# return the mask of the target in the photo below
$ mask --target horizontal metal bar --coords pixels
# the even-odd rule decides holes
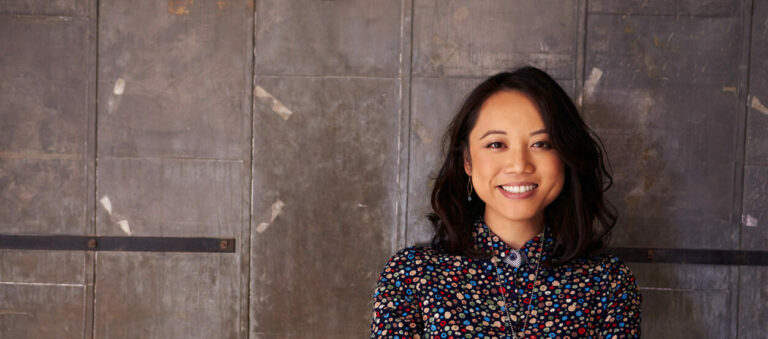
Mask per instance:
[[[100,237],[61,235],[0,235],[0,249],[38,250],[97,251],[129,251],[152,252],[203,252],[226,253],[235,252],[235,239],[229,238],[197,238],[175,237],[118,237],[104,236]]]
[[[606,251],[616,255],[626,262],[653,263],[703,264],[710,265],[732,265],[763,266],[768,265],[768,251],[715,250],[699,249],[681,249],[659,248],[619,248],[613,247]]]

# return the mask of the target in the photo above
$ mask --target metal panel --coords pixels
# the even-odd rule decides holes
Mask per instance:
[[[0,14],[29,15],[71,16],[86,16],[88,13],[88,7],[91,1],[85,0],[0,0]]]
[[[752,250],[764,250],[768,249],[768,231],[765,229],[768,224],[768,167],[748,166],[745,169],[745,178],[744,182],[745,188],[743,204],[743,226],[742,248]]]
[[[739,1],[727,0],[589,0],[590,13],[633,15],[643,14],[641,15],[678,16],[733,16],[739,14]]]
[[[584,110],[586,119],[604,139],[614,170],[616,185],[609,193],[621,216],[621,227],[617,228],[614,246],[726,249],[738,247],[739,228],[732,223],[732,204],[738,121],[733,117],[738,108],[739,55],[741,20],[740,16],[720,17],[686,17],[638,16],[590,14],[587,31],[586,81],[584,87]]]
[[[239,316],[238,301],[241,296],[239,290],[239,260],[237,254],[141,253],[97,253],[95,304],[95,329],[94,338],[128,339],[139,338],[155,339],[164,338],[216,338],[229,339],[238,337]]]
[[[85,320],[85,277],[84,273],[85,255],[81,252],[16,251],[3,249],[0,253],[0,338],[83,338],[85,329],[83,325]]]
[[[0,337],[7,338],[46,338],[79,339],[84,337],[84,317],[85,285],[80,285],[16,284],[9,284],[1,283],[0,288]]]
[[[0,95],[0,234],[83,234],[87,232],[87,163],[90,104],[89,90],[92,86],[88,62],[91,58],[91,22],[87,16],[89,3],[85,1],[35,2],[1,2],[0,8]],[[53,253],[45,251],[0,251],[0,338],[84,338],[87,320],[86,256],[82,253]]]
[[[88,21],[81,19],[55,18],[0,17],[0,71],[0,115],[3,119],[0,128],[0,229],[4,233],[83,233],[85,220],[84,211],[85,182],[84,159],[86,131],[86,95],[88,80],[86,67],[87,51]],[[50,55],[60,56],[51,60]]]
[[[578,9],[577,0],[517,1],[469,1],[463,0],[441,1],[415,1],[413,27],[413,75],[418,76],[484,76],[525,63],[541,67],[558,79],[572,79],[576,65]]]
[[[39,153],[75,156],[84,152],[86,119],[86,94],[88,81],[86,60],[87,54],[88,21],[83,19],[55,18],[0,17],[0,54],[0,102],[3,123],[0,127],[0,155],[9,156],[5,151],[21,157],[32,157]],[[49,57],[56,54],[56,58]]]
[[[244,152],[243,133],[247,115],[243,111],[243,101],[246,94],[246,48],[250,2],[166,1],[143,0],[139,1],[104,1],[99,4],[99,105],[98,134],[99,156],[154,157],[166,156],[229,159],[241,159]]]
[[[752,43],[751,47],[750,72],[747,104],[748,106],[745,149],[746,165],[745,171],[742,219],[742,249],[763,250],[768,249],[768,187],[768,57],[768,6],[768,1],[755,1],[751,37]]]
[[[398,149],[398,80],[327,77],[257,77],[255,110],[253,215],[251,257],[251,336],[346,338],[359,337],[368,331],[371,315],[370,303],[378,274],[391,253],[397,220],[395,207],[398,191],[396,184]]]
[[[768,295],[768,267],[741,267],[739,290],[739,315],[738,330],[739,338],[748,339],[763,339],[768,331]]]
[[[240,214],[242,208],[241,197],[244,184],[241,175],[242,162],[232,161],[211,161],[156,159],[130,159],[108,158],[99,160],[98,192],[99,208],[97,215],[98,235],[176,236],[223,237],[238,237],[241,223]]]
[[[384,77],[397,77],[400,56],[401,12],[401,1],[367,1],[363,0],[343,1],[311,1],[257,0],[255,39],[255,73],[261,75],[346,75]]]
[[[85,264],[85,253],[79,252],[22,251],[9,250],[0,250],[0,283],[33,283],[56,284],[82,284],[85,280],[85,276],[83,268]]]
[[[732,266],[687,265],[667,264],[638,264],[629,264],[635,276],[643,298],[642,309],[642,337],[655,338],[736,338],[738,267]]]
[[[73,159],[55,159],[55,155],[41,159],[30,159],[25,155],[18,158],[4,158],[0,155],[0,232],[7,234],[81,234],[85,232],[85,210],[83,199],[85,195],[85,175],[79,154]]]

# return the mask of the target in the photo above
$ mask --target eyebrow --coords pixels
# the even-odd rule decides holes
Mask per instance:
[[[489,135],[496,134],[500,134],[504,135],[508,134],[504,131],[498,130],[489,130],[484,134],[480,137],[480,141]],[[543,134],[547,133],[546,129],[541,129],[530,133],[531,136],[539,134]]]

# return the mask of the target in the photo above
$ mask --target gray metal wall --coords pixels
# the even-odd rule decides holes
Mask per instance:
[[[236,253],[178,253],[0,250],[0,338],[358,338],[367,336],[375,281],[387,258],[399,248],[429,239],[428,195],[439,158],[440,135],[463,95],[485,75],[527,62],[546,69],[582,104],[584,117],[606,141],[617,184],[610,196],[622,213],[614,246],[757,250],[768,248],[768,0],[691,0],[369,1],[15,0],[0,0],[0,234],[220,237],[237,239]],[[670,264],[631,264],[643,292],[643,333],[649,338],[763,338],[768,330],[768,268]]]

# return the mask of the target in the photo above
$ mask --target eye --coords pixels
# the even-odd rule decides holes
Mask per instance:
[[[552,147],[552,146],[549,142],[545,141],[540,141],[535,143],[531,146],[533,147],[545,149],[551,149]]]
[[[487,148],[496,149],[503,148],[504,146],[504,144],[500,142],[492,142],[485,147]]]

